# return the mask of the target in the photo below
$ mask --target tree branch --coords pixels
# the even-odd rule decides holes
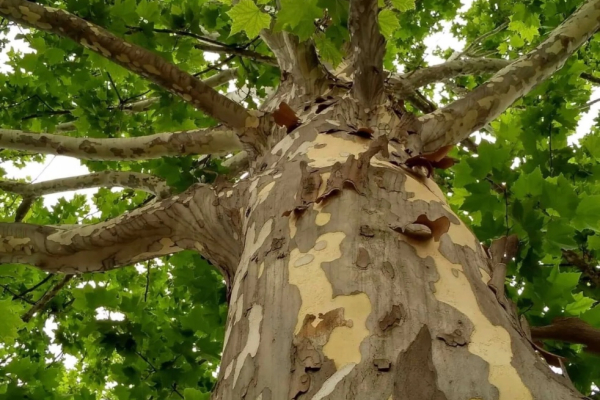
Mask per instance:
[[[600,78],[593,75],[589,73],[582,73],[581,76],[581,78],[585,79],[593,83],[600,85]]]
[[[353,56],[354,78],[354,93],[358,100],[365,108],[370,109],[380,104],[384,94],[384,79],[383,60],[385,53],[385,39],[379,30],[378,17],[378,0],[350,0],[349,19],[349,26]]]
[[[131,138],[79,138],[49,134],[32,133],[20,131],[0,129],[0,148],[24,151],[42,154],[64,155],[86,160],[95,160],[112,161],[154,159],[166,156],[180,156],[202,154],[215,154],[240,150],[242,145],[236,134],[230,130],[221,126],[220,127],[168,133],[162,133],[146,136]]]
[[[445,63],[424,68],[400,75],[390,77],[389,81],[392,89],[397,96],[404,97],[412,94],[417,89],[429,84],[464,75],[473,75],[487,73],[494,73],[507,66],[512,62],[508,60],[488,58],[475,58],[472,59],[449,61]]]
[[[57,295],[64,286],[73,279],[74,275],[65,275],[58,283],[47,292],[35,303],[31,309],[30,309],[21,317],[24,322],[29,322],[35,313],[44,309],[47,304]]]
[[[164,180],[154,176],[141,173],[126,171],[106,171],[102,172],[47,181],[32,184],[12,181],[4,181],[0,180],[0,189],[9,192],[16,193],[26,198],[34,198],[49,194],[64,192],[88,188],[105,187],[121,187],[148,192],[154,194],[159,199],[163,199],[170,196],[170,189]]]
[[[151,97],[131,103],[128,103],[126,99],[124,104],[120,108],[127,112],[135,113],[147,111],[153,105],[160,101],[160,97]],[[224,70],[204,80],[204,83],[214,88],[222,85],[234,79],[237,75],[237,68]],[[61,123],[56,126],[56,130],[59,132],[63,132],[76,131],[77,129],[76,124],[72,121],[70,122]]]
[[[422,143],[421,153],[433,152],[444,146],[456,144],[497,117],[518,99],[529,92],[537,85],[563,66],[567,59],[600,28],[600,0],[588,0],[535,49],[500,71],[490,80],[477,88],[465,97],[456,101],[444,108],[419,118],[421,125],[420,132]]]
[[[600,355],[600,329],[595,328],[579,318],[558,318],[551,325],[542,327],[531,327],[531,335],[534,340],[554,340],[585,345],[587,351]]]
[[[593,265],[573,251],[571,250],[562,250],[562,254],[564,259],[569,263],[581,271],[584,275],[588,277],[593,284],[598,288],[600,288],[600,270],[596,270],[595,265]]]
[[[239,212],[220,206],[227,199],[220,199],[210,187],[203,185],[195,185],[180,195],[137,209],[129,213],[105,222],[91,225],[61,226],[44,226],[16,223],[0,223],[0,263],[19,263],[33,265],[48,272],[73,274],[109,270],[188,249],[199,251],[214,265],[227,272],[226,278],[231,275],[237,265],[241,252],[240,243],[234,239],[234,233],[239,235]]]
[[[129,70],[145,77],[160,86],[179,96],[197,108],[234,129],[241,135],[250,127],[256,126],[256,118],[243,107],[217,92],[204,82],[198,79],[145,48],[129,43],[100,27],[62,10],[44,6],[24,0],[0,0],[0,15],[17,23],[68,38]]]
[[[268,65],[274,66],[278,66],[277,60],[275,58],[242,48],[229,46],[220,46],[202,43],[198,43],[193,46],[197,49],[221,54],[221,53],[234,55],[251,59],[258,62]]]

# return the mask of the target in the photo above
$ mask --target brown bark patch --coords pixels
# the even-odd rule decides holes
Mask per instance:
[[[277,110],[273,112],[273,116],[275,123],[279,126],[285,126],[287,130],[287,133],[290,133],[300,125],[300,120],[295,113],[287,103],[282,102]]]
[[[421,214],[413,223],[402,226],[395,224],[390,224],[390,228],[411,238],[417,240],[427,240],[433,237],[436,242],[439,241],[442,235],[448,232],[451,223],[448,217],[444,216],[432,221],[425,214]]]
[[[390,360],[386,359],[375,359],[373,362],[375,367],[380,371],[389,371],[391,368],[391,364]]]
[[[400,324],[404,318],[406,313],[402,305],[393,305],[391,310],[386,314],[384,318],[379,321],[379,327],[382,332],[384,332],[391,328]]]
[[[381,152],[384,156],[389,158],[388,145],[388,141],[386,136],[381,136],[371,143],[368,150],[360,154],[357,160],[354,155],[350,155],[344,164],[338,162],[333,165],[324,193],[317,199],[318,203],[337,193],[342,191],[346,185],[350,186],[358,193],[362,195],[366,195],[368,186],[368,168],[372,157]]]
[[[468,341],[464,336],[461,330],[458,329],[453,332],[448,334],[441,334],[437,335],[437,338],[445,342],[449,346],[454,347],[467,345]]]
[[[397,365],[398,366],[394,382],[393,398],[405,400],[447,400],[445,394],[438,389],[437,382],[437,373],[432,358],[432,339],[427,326],[423,326],[415,339],[407,349],[399,355]]]
[[[360,228],[360,235],[369,238],[373,238],[375,235],[373,228],[367,225],[362,225]]]
[[[362,269],[366,269],[370,266],[372,265],[370,256],[368,252],[365,248],[361,247],[360,246],[358,253],[357,258],[355,263],[358,268]]]
[[[308,209],[310,205],[317,201],[318,193],[322,183],[322,179],[319,170],[310,169],[307,162],[303,160],[300,162],[301,174],[301,183],[296,198],[297,203],[295,207],[292,211],[287,211],[283,213],[283,216],[288,216],[294,211],[297,215],[301,214]]]

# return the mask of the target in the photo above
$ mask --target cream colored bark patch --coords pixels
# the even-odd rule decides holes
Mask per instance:
[[[408,200],[415,201],[420,200],[428,202],[433,201],[444,203],[445,205],[446,201],[442,194],[441,198],[437,195],[427,186],[423,184],[409,174],[405,174],[406,178],[405,185],[405,191],[410,192],[416,195]]]
[[[324,355],[333,360],[338,370],[352,363],[358,364],[361,360],[360,345],[363,340],[370,335],[366,325],[366,321],[372,309],[368,296],[364,293],[359,293],[354,295],[333,297],[333,288],[321,266],[322,263],[334,261],[342,256],[340,248],[341,242],[347,236],[342,232],[335,232],[322,235],[316,241],[315,247],[305,254],[296,249],[291,252],[288,266],[290,284],[297,286],[300,292],[302,303],[298,315],[295,333],[298,335],[306,315],[313,315],[318,317],[312,322],[315,327],[321,320],[318,316],[339,308],[344,309],[344,319],[353,322],[347,326],[336,327],[332,332],[328,341],[323,348]],[[296,267],[298,260],[305,260],[308,255],[314,256],[310,262],[304,263],[300,267]]]
[[[356,364],[350,363],[345,366],[337,371],[330,377],[325,381],[317,393],[313,396],[311,400],[321,400],[330,394],[334,391],[337,384],[346,376],[352,371]]]
[[[435,284],[435,295],[436,299],[453,307],[468,317],[475,327],[468,345],[469,351],[485,360],[489,365],[489,382],[499,390],[499,400],[533,400],[532,396],[529,390],[524,384],[516,369],[511,365],[512,355],[511,338],[506,329],[500,326],[494,326],[481,311],[470,284],[464,273],[463,265],[453,264],[442,255],[439,250],[439,243],[434,241],[422,242],[409,241],[421,258],[431,257],[434,261],[440,278]],[[464,242],[469,240],[459,238],[455,235],[450,234],[453,241],[460,240]],[[474,240],[473,236],[469,231],[469,236]],[[453,270],[461,273],[454,274]]]
[[[353,154],[356,158],[361,153],[366,151],[371,143],[371,140],[353,136],[344,139],[326,134],[319,134],[311,144],[307,151],[307,155],[310,160],[309,165],[314,168],[320,168],[330,166],[338,162],[342,163],[346,161],[349,155]]]
[[[260,328],[263,317],[262,309],[262,305],[255,304],[250,311],[248,318],[249,322],[249,328],[247,341],[245,346],[239,354],[236,360],[233,387],[235,385],[247,356],[255,357],[259,348],[260,340]]]
[[[258,278],[260,279],[264,271],[265,265],[264,261],[259,267],[258,274]]]

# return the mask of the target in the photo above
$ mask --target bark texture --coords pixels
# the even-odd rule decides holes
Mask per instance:
[[[161,200],[170,196],[171,192],[166,182],[154,176],[135,172],[113,171],[104,171],[104,172],[47,181],[32,184],[12,181],[4,181],[0,180],[0,189],[9,192],[16,193],[26,198],[34,198],[49,194],[78,190],[78,189],[104,187],[121,187],[149,192],[155,195]]]
[[[285,138],[259,163],[267,167],[249,181],[246,206],[239,210],[246,241],[232,287],[223,358],[214,399],[436,399],[443,400],[486,399],[514,400],[580,398],[538,356],[510,306],[505,308],[489,285],[494,265],[469,229],[454,215],[438,187],[419,170],[390,164],[388,156],[395,151],[393,142],[384,146],[377,126],[394,125],[395,114],[381,111],[370,126],[376,140],[357,135],[352,128],[361,118],[352,101],[339,100],[324,110],[315,102],[300,118],[308,121]]]
[[[546,79],[563,66],[567,59],[600,28],[600,0],[590,0],[585,3],[553,32],[534,50],[501,70],[487,82],[473,90],[469,95],[452,103],[448,106],[418,118],[421,124],[420,129],[424,152],[433,152],[447,145],[459,142],[497,117],[518,99],[529,92],[535,86]]]
[[[92,160],[113,161],[153,159],[168,156],[180,156],[202,154],[220,154],[242,149],[242,144],[234,131],[223,127],[212,128],[187,131],[164,133],[132,138],[80,138],[49,134],[0,129],[0,148],[25,151],[41,154],[45,154],[71,156],[83,160]]]

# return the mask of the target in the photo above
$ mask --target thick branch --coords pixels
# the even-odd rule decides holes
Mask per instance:
[[[464,75],[471,75],[487,73],[494,73],[505,67],[512,62],[502,59],[478,58],[471,59],[450,61],[445,63],[424,68],[397,76],[390,77],[390,83],[395,95],[402,97],[412,94],[414,90],[429,84]]]
[[[562,341],[570,343],[581,344],[586,346],[586,350],[593,353],[600,354],[600,329],[594,328],[584,321],[578,318],[562,318],[554,321],[551,325],[542,327],[531,327],[531,332],[533,340],[553,340]]]
[[[355,95],[361,104],[368,109],[373,108],[381,102],[384,94],[384,79],[383,60],[385,53],[385,39],[379,30],[378,17],[378,0],[350,0],[349,23],[352,51],[354,58],[353,62],[354,72],[354,89]]]
[[[35,313],[44,309],[47,304],[60,292],[64,286],[73,279],[74,275],[65,275],[58,283],[47,292],[33,305],[31,309],[26,312],[22,317],[23,322],[29,322]]]
[[[243,133],[247,128],[249,124],[255,125],[255,118],[245,108],[222,95],[205,83],[148,50],[136,45],[127,42],[104,29],[67,12],[63,10],[44,6],[24,0],[0,0],[0,15],[14,22],[68,38],[120,65],[127,69],[143,76],[162,87],[172,92],[221,122]]]
[[[0,148],[24,151],[36,153],[69,156],[86,160],[114,161],[155,159],[167,156],[178,156],[202,154],[216,154],[240,150],[243,146],[235,133],[223,127],[212,128],[170,133],[162,133],[146,136],[131,138],[113,138],[107,139],[85,138],[79,138],[48,134],[42,134],[11,130],[0,130]]]
[[[215,265],[226,271],[233,271],[239,259],[240,251],[239,243],[233,238],[238,232],[238,211],[229,212],[227,208],[219,206],[220,201],[212,189],[203,185],[196,185],[180,195],[140,208],[115,219],[92,225],[66,226],[42,226],[18,223],[0,223],[0,263],[18,263],[34,265],[45,271],[72,274],[97,271],[105,271],[188,249],[194,249],[200,252]]]
[[[170,189],[164,180],[154,176],[141,173],[125,171],[105,171],[86,175],[46,181],[34,184],[10,181],[4,181],[0,180],[0,189],[9,192],[17,193],[25,198],[34,198],[44,195],[87,188],[106,187],[122,187],[137,190],[141,190],[156,195],[160,200],[170,196]]]
[[[563,66],[567,59],[600,28],[600,0],[588,0],[544,41],[534,50],[498,72],[492,79],[477,88],[465,97],[456,101],[444,108],[419,118],[421,125],[422,153],[432,152],[444,146],[455,144],[466,138],[473,132],[483,127],[503,112],[518,99],[529,92],[538,84],[546,79]]]

